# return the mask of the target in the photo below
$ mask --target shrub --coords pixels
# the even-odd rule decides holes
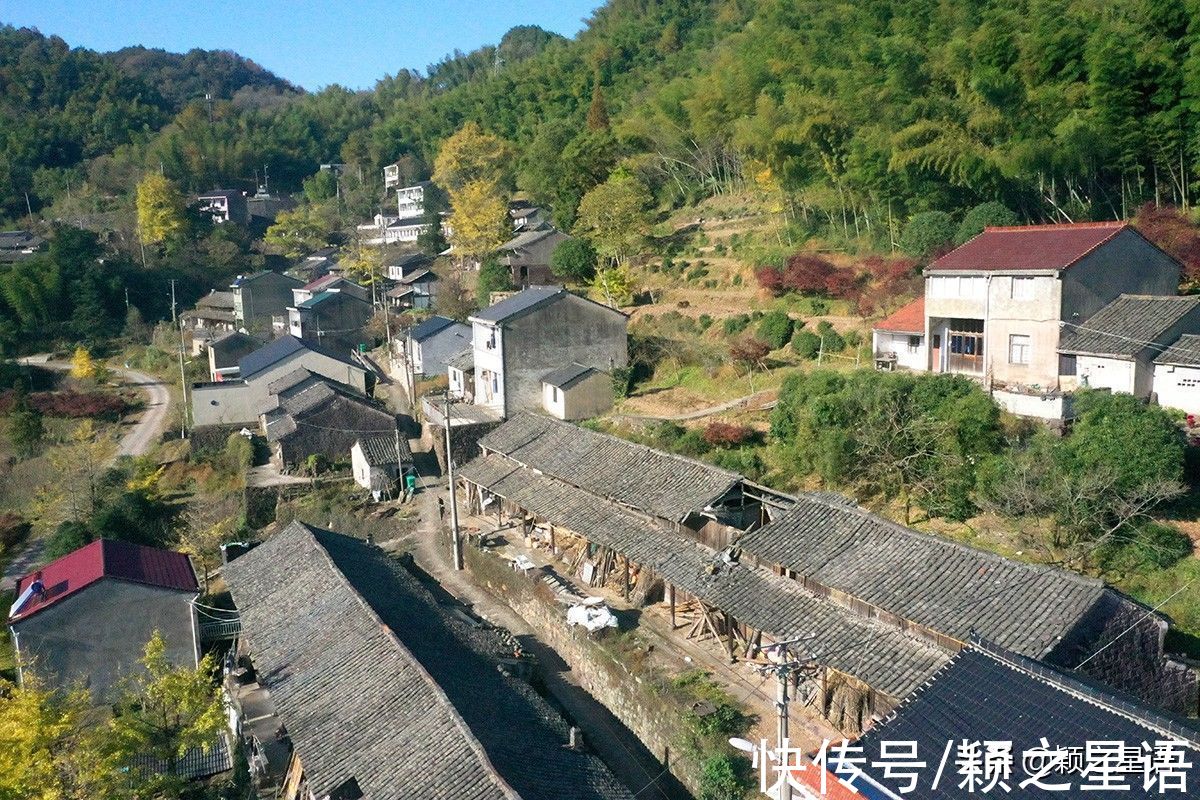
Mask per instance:
[[[729,755],[710,756],[703,762],[700,781],[699,800],[740,800],[746,796],[746,782],[741,773],[745,767]]]
[[[93,541],[95,538],[86,525],[77,521],[65,521],[60,524],[52,535],[48,538],[45,551],[45,559],[52,560],[68,554]]]
[[[788,343],[791,339],[793,331],[793,322],[786,312],[780,311],[773,311],[763,317],[756,331],[757,338],[767,343],[772,350],[779,349]]]
[[[227,465],[232,471],[242,472],[254,465],[254,447],[250,439],[238,433],[231,433],[227,439],[224,449],[224,454]]]
[[[119,395],[100,392],[86,392],[64,391],[62,392],[37,392],[27,395],[27,403],[30,409],[46,416],[74,418],[93,418],[115,420],[128,411],[129,405],[126,399]],[[13,391],[0,392],[0,413],[12,412],[18,402],[17,394]]]
[[[553,274],[560,279],[581,283],[585,283],[593,279],[598,261],[598,256],[594,248],[585,238],[570,238],[562,241],[552,252],[550,267]]]
[[[728,337],[736,336],[746,330],[750,323],[750,317],[747,313],[734,316],[724,319],[722,326],[724,335]]]
[[[755,430],[746,426],[717,421],[707,425],[703,432],[703,438],[709,446],[727,448],[740,446],[755,436]]]
[[[6,512],[0,514],[0,552],[8,552],[26,538],[31,528],[30,523],[17,514]]]
[[[954,240],[956,228],[949,214],[941,211],[930,211],[916,214],[909,220],[901,235],[899,243],[901,249],[906,253],[917,258],[926,258],[944,248]]]
[[[697,322],[700,330],[705,331],[712,325],[714,321],[711,315],[706,313],[700,315]]]
[[[962,244],[979,234],[988,226],[1006,226],[1019,224],[1019,219],[1016,213],[1002,203],[995,201],[990,201],[975,206],[968,211],[959,225],[954,240],[955,244]]]
[[[830,353],[838,353],[845,349],[846,345],[846,341],[832,326],[827,320],[822,320],[817,327],[817,332],[823,345],[823,351]]]
[[[795,335],[792,340],[791,346],[794,352],[802,358],[809,360],[815,359],[820,351],[821,343],[821,337],[811,331],[805,330],[800,330]]]
[[[698,457],[708,452],[710,447],[704,436],[704,433],[698,429],[687,429],[685,433],[676,440],[674,450],[683,455],[693,457]]]
[[[830,309],[830,305],[827,301],[818,299],[813,299],[810,304],[811,313],[815,316],[822,316],[828,314]]]
[[[731,282],[733,286],[741,286],[743,282],[742,276],[740,273],[734,275]]]
[[[625,367],[614,367],[611,371],[614,395],[618,399],[623,399],[628,397],[632,389],[634,372],[634,366],[629,366]]]
[[[694,282],[703,278],[709,274],[707,267],[697,266],[686,273],[685,279],[689,282]]]

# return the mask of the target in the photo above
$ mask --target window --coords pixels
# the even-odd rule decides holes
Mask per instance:
[[[1036,278],[1032,277],[1013,277],[1011,296],[1013,300],[1031,300],[1035,298]]]
[[[920,346],[922,337],[918,336],[908,336],[907,349],[909,353],[917,353]]]
[[[1020,335],[1014,334],[1009,337],[1010,352],[1009,361],[1012,364],[1019,364],[1026,365],[1030,363],[1031,345],[1031,337],[1028,335]]]
[[[557,403],[559,398],[558,397],[558,387],[552,387],[552,402]]]

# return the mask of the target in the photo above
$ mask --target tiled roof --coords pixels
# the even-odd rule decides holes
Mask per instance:
[[[427,278],[435,281],[437,277],[431,270],[422,268],[405,275],[398,281],[403,284],[409,284],[421,281]]]
[[[1200,308],[1200,296],[1168,296],[1122,295],[1091,316],[1082,326],[1064,326],[1060,352],[1133,358],[1149,347],[1160,353],[1170,343],[1162,338],[1185,317]]]
[[[970,271],[1051,270],[1066,269],[1125,230],[1135,230],[1126,222],[1096,222],[1053,225],[1038,225],[986,228],[982,233],[930,264],[925,271],[965,270]]]
[[[460,470],[459,477],[482,486],[525,509],[625,555],[689,593],[780,640],[813,637],[805,646],[817,662],[861,679],[879,691],[898,699],[910,692],[950,658],[946,652],[888,625],[867,619],[804,590],[798,583],[746,562],[709,572],[719,554],[686,536],[582,490],[520,466],[496,454],[475,459]]]
[[[447,366],[457,369],[465,373],[473,371],[474,361],[474,348],[468,347],[446,361]]]
[[[223,291],[213,290],[207,295],[199,299],[196,304],[197,308],[215,308],[232,310],[235,305],[234,294],[230,291]]]
[[[482,438],[480,446],[506,455],[520,463],[606,498],[617,500],[626,505],[672,521],[680,520],[690,512],[700,512],[743,479],[741,475],[691,459],[657,450],[541,415],[522,411]]]
[[[243,357],[239,363],[240,374],[243,380],[248,379],[303,350],[319,353],[348,365],[361,369],[363,368],[345,356],[290,335],[284,335],[261,348]]]
[[[270,270],[262,270],[251,274],[238,276],[231,285],[231,288],[238,288],[252,282],[267,276],[273,275],[277,275],[289,282],[293,283],[295,288],[301,288],[304,282],[290,276],[281,273],[277,273]]]
[[[1044,657],[1101,599],[1107,591],[1101,581],[1059,569],[1023,563],[901,526],[850,505],[801,495],[793,506],[767,525],[742,536],[736,544],[767,562],[783,565],[804,577],[962,642],[975,630],[1001,645],[1036,658]]]
[[[919,334],[924,334],[925,329],[924,297],[923,295],[873,325],[875,330],[904,333]]]
[[[366,303],[350,294],[337,291],[329,290],[319,292],[308,299],[298,304],[296,308],[310,309],[328,301],[335,299],[344,298],[361,303]]]
[[[420,342],[452,325],[456,324],[454,320],[443,316],[435,315],[423,321],[412,328],[409,334],[410,338],[414,341]]]
[[[1200,366],[1200,335],[1185,334],[1154,360],[1158,364],[1189,366]]]
[[[412,454],[407,439],[403,436],[390,436],[382,435],[360,437],[357,442],[368,464],[372,466],[411,462]]]
[[[567,291],[562,286],[537,286],[528,288],[515,294],[510,297],[474,314],[471,319],[494,323],[500,323],[524,314],[567,295]]]
[[[228,353],[245,350],[245,355],[261,346],[261,342],[254,337],[239,331],[233,331],[224,334],[212,340],[208,346],[221,353]]]
[[[552,371],[542,377],[543,383],[562,389],[566,389],[593,374],[598,374],[599,370],[577,363],[573,363]]]
[[[0,249],[13,250],[22,250],[35,249],[42,244],[44,240],[28,231],[24,230],[16,230],[12,231],[0,231]]]
[[[559,800],[627,800],[631,798],[596,757],[566,750],[567,724],[530,686],[497,670],[504,642],[495,631],[471,626],[440,606],[426,588],[383,552],[360,541],[297,522],[224,568],[261,683],[265,686],[303,764],[313,795],[323,798],[352,778],[365,798],[427,798],[431,800]]]
[[[36,580],[40,580],[44,588],[44,596],[35,595],[18,610],[12,620],[24,619],[80,591],[103,578],[110,578],[157,587],[188,592],[198,592],[196,575],[187,555],[117,540],[101,539],[76,550],[19,579],[15,591],[17,597]]]
[[[1051,748],[1086,748],[1091,741],[1120,741],[1135,748],[1162,740],[1178,740],[1191,767],[1185,769],[1189,791],[1176,796],[1192,796],[1200,780],[1200,732],[1191,721],[1168,717],[1045,666],[982,642],[962,651],[927,683],[858,741],[867,760],[862,769],[874,780],[897,792],[901,784],[885,776],[882,767],[868,764],[879,759],[881,742],[916,742],[917,753],[933,770],[949,742],[1010,741],[1015,759],[1009,791],[1000,796],[1019,798],[1059,798],[1081,800],[1108,793],[1081,789],[1083,783],[1094,783],[1075,770],[1050,774],[1044,783],[1069,783],[1071,787],[1056,791],[1043,791],[1017,785],[1028,776],[1022,766],[1022,754],[1045,738]],[[974,796],[958,786],[962,778],[956,774],[933,789],[931,773],[922,770],[917,790],[904,796],[921,800],[959,800]],[[1119,776],[1133,790],[1114,793],[1137,797],[1165,796],[1152,789],[1143,793],[1140,774]]]
[[[314,293],[323,291],[341,282],[350,282],[345,277],[337,274],[327,274],[304,285],[304,289]]]

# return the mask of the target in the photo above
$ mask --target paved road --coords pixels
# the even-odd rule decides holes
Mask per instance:
[[[113,461],[122,456],[137,456],[146,453],[159,438],[165,425],[170,403],[170,394],[159,379],[136,370],[114,369],[113,373],[123,379],[125,383],[140,387],[148,395],[147,404],[139,420],[123,437],[113,457]],[[41,564],[46,538],[34,540],[6,566],[0,582],[0,589],[11,587],[18,578],[26,574]],[[21,363],[34,365],[48,369],[64,371],[71,369],[70,363],[52,361],[44,356],[33,356],[20,359]]]

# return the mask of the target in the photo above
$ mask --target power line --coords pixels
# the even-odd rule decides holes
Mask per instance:
[[[1091,655],[1086,658],[1075,667],[1076,671],[1081,668],[1125,635],[1137,627],[1143,622],[1154,614],[1163,606],[1175,597],[1191,586],[1197,579],[1193,578],[1151,609],[1144,615]]]

